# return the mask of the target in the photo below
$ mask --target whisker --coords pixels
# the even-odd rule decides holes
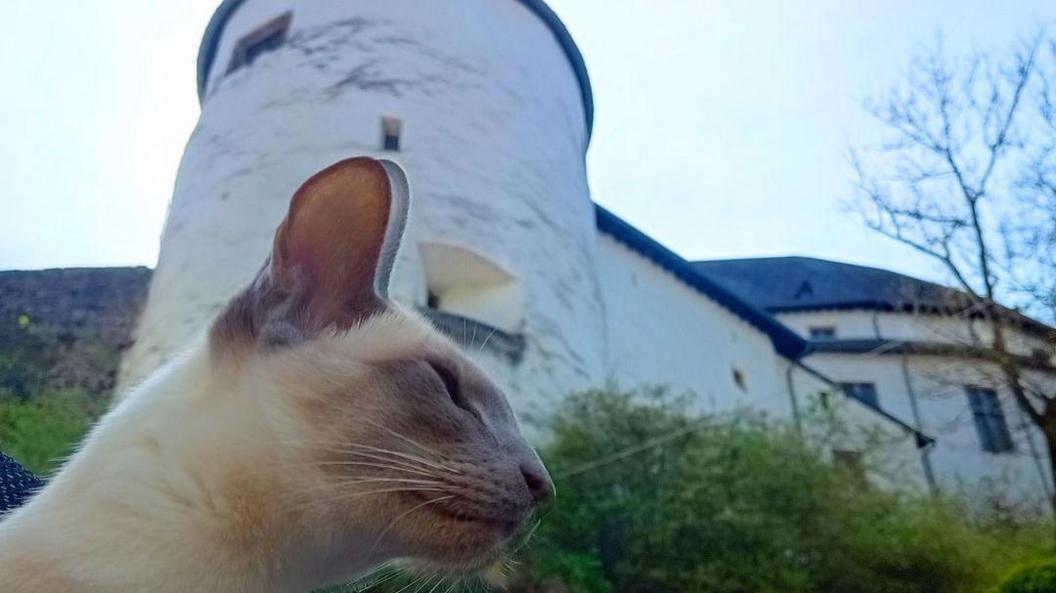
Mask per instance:
[[[493,328],[488,335],[484,340],[478,350],[478,353],[482,353],[490,340],[495,334],[498,330],[498,328]]]
[[[384,565],[379,569],[371,572],[364,578],[369,578],[383,570],[391,570],[390,573],[370,582],[364,588],[360,589],[354,583],[353,585],[358,593],[363,593],[373,588],[390,581],[400,576],[404,573],[403,569],[398,567],[394,567],[390,565]]]
[[[400,593],[414,585],[419,583],[427,578],[424,574],[416,577],[408,584],[396,591],[395,593]]]
[[[325,461],[315,462],[308,464],[299,464],[297,465],[324,466],[346,466],[369,467],[371,468],[405,472],[423,476],[437,478],[442,477],[434,472],[429,472],[425,470],[412,469],[396,466],[370,462],[354,461],[335,460],[333,461]]]
[[[415,588],[414,593],[419,593],[425,587],[427,587],[430,582],[437,578],[441,578],[440,575],[433,573],[435,574],[428,575],[424,578],[419,586]]]
[[[376,539],[371,549],[372,554],[377,547],[388,532],[402,519],[408,515],[428,505],[455,498],[455,495],[447,495],[425,501],[412,507],[395,517]]]
[[[455,473],[453,469],[445,466],[427,465],[421,461],[416,460],[413,456],[409,457],[393,452],[382,449],[377,453],[368,453],[360,451],[347,450],[347,453],[359,455],[367,458],[391,463],[400,464],[405,467],[417,469],[424,471],[437,470]],[[399,458],[386,457],[383,453],[396,454]],[[374,447],[370,447],[370,451],[379,449]],[[359,447],[369,447],[364,445],[356,445]]]
[[[437,587],[444,583],[445,579],[442,575],[441,577],[434,586],[430,589],[429,589],[428,593],[433,593]]]
[[[431,471],[435,468],[418,463],[413,463],[409,461],[387,457],[374,453],[367,453],[350,449],[343,449],[329,448],[325,450],[335,453],[350,455],[358,455],[365,458],[393,464],[397,464],[407,469],[412,469],[427,472]],[[450,471],[445,469],[444,471]]]
[[[441,486],[446,485],[442,482],[410,479],[396,478],[367,477],[363,478],[355,478],[333,482],[317,484],[296,490],[297,493],[305,493],[319,490],[336,489],[348,486],[365,483],[391,482],[395,483],[414,484],[428,486]]]
[[[366,423],[386,431],[412,445],[416,446],[424,452],[430,455],[436,453],[417,441],[389,427],[388,427],[369,419],[365,419]]]
[[[307,444],[330,446],[329,451],[348,453],[352,452],[346,447],[356,447],[379,453],[389,454],[411,462],[416,462],[435,469],[448,471],[456,474],[461,472],[434,459],[427,459],[414,454],[357,443],[316,440]],[[399,433],[393,432],[394,435],[404,439],[420,448],[431,455],[433,452],[408,437]],[[305,441],[288,440],[289,443],[305,444]],[[390,431],[392,430],[374,423],[378,427]]]
[[[312,508],[317,507],[323,504],[356,499],[365,496],[377,494],[399,492],[447,492],[447,490],[442,488],[419,487],[415,488],[408,487],[406,488],[386,488],[367,491],[363,491],[341,492],[334,496],[328,497],[324,499],[318,499],[309,501],[304,508]]]
[[[373,446],[357,444],[351,444],[353,446],[380,453],[385,453],[421,463],[425,464],[436,469],[446,470],[457,474],[462,472],[455,469],[435,461],[428,460],[421,457],[403,452],[394,451]]]

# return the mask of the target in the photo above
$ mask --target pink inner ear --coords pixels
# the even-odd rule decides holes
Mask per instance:
[[[302,292],[309,319],[314,326],[347,326],[374,312],[381,303],[375,291],[375,281],[390,216],[391,204],[389,180],[383,166],[371,158],[355,158],[336,163],[313,176],[294,195],[288,215],[276,233],[272,264],[272,275],[284,289]]]

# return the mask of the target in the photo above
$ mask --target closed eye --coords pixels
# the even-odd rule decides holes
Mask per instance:
[[[440,379],[443,384],[448,395],[454,404],[460,408],[476,416],[476,412],[464,398],[457,375],[448,367],[441,363],[430,361],[427,363]]]

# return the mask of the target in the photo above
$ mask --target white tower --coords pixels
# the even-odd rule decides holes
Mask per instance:
[[[560,21],[541,0],[224,0],[208,26],[199,55],[198,81],[202,112],[180,166],[156,269],[135,345],[125,360],[124,383],[138,380],[178,350],[259,268],[293,191],[313,172],[344,157],[372,154],[400,161],[409,173],[415,201],[391,294],[405,304],[418,306],[461,339],[509,390],[514,405],[528,418],[546,410],[560,394],[603,380],[605,353],[603,308],[594,265],[595,224],[583,159],[589,140],[593,108],[589,81],[579,51]]]

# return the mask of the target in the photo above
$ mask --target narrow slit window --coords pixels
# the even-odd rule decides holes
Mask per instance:
[[[402,121],[394,117],[381,117],[382,135],[382,147],[383,151],[396,152],[400,150],[400,140],[402,129]]]
[[[966,391],[976,428],[983,450],[992,453],[1008,453],[1013,452],[1015,448],[997,393],[993,388],[967,387]]]
[[[744,372],[737,368],[732,368],[732,376],[734,384],[742,391],[747,391],[747,385],[746,378]]]
[[[269,21],[241,38],[234,48],[227,72],[229,73],[245,66],[249,66],[262,55],[282,47],[286,42],[292,17],[292,12],[287,12]]]
[[[831,340],[836,338],[836,328],[833,326],[815,326],[809,328],[809,334],[811,339],[820,340]]]
[[[878,393],[875,383],[861,382],[855,383],[841,383],[840,386],[847,396],[860,401],[865,404],[875,408],[880,408]]]
[[[857,451],[836,449],[832,451],[834,465],[849,473],[853,478],[857,484],[863,486],[867,485],[866,469],[862,453]]]

